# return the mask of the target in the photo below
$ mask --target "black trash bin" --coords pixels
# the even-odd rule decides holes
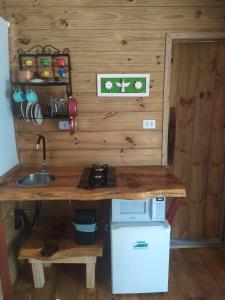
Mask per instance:
[[[74,226],[75,234],[75,240],[77,244],[84,245],[90,245],[95,243],[96,237],[96,233],[97,227],[96,222],[97,218],[94,210],[81,209],[77,209],[75,215],[73,226]]]

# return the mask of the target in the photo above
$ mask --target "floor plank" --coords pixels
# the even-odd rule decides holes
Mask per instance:
[[[215,300],[224,299],[225,297],[223,291],[218,283],[214,277],[214,274],[212,273],[203,259],[201,255],[198,254],[198,251],[194,256],[191,249],[187,249],[184,253],[184,258],[187,262],[190,267],[192,277],[196,282],[199,288],[206,299]]]
[[[85,267],[84,263],[83,265],[75,264],[77,265],[60,265],[58,266],[59,270],[59,274],[56,287],[54,299],[58,299],[63,300],[67,299],[74,300],[85,300],[86,295],[85,280]]]
[[[50,268],[45,268],[45,274],[46,282],[44,288],[38,289],[34,289],[34,293],[32,297],[32,300],[41,300],[39,299],[47,300],[51,300],[55,299],[54,296],[54,295],[56,288],[58,275],[58,271],[59,271],[56,265],[54,265]]]
[[[32,278],[32,274],[30,266],[26,263],[25,262],[21,262],[18,270],[18,274],[19,276],[15,284],[14,283],[13,295],[13,299],[20,300],[31,300],[34,292],[34,290]]]
[[[96,289],[85,290],[85,265],[54,265],[46,270],[46,283],[44,289],[34,289],[30,267],[27,263],[23,263],[20,267],[19,277],[14,286],[13,299],[20,300],[57,300],[55,299],[64,300],[221,300],[225,299],[225,250],[220,248],[204,248],[198,249],[175,249],[171,250],[170,268],[169,289],[168,293],[129,295],[111,295],[111,281],[110,258],[109,254],[98,260],[97,264],[96,281]]]

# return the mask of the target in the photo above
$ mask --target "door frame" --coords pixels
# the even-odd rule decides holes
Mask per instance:
[[[167,159],[168,135],[169,113],[169,104],[171,76],[171,69],[172,51],[172,47],[174,42],[212,42],[220,40],[225,40],[225,32],[186,32],[184,33],[167,33],[166,36],[165,60],[164,78],[163,109],[163,124],[162,147],[162,156],[161,163],[163,166],[167,166]]]

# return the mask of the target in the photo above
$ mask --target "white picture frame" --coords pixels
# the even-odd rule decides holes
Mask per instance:
[[[140,96],[145,97],[149,96],[150,92],[150,74],[97,74],[97,96],[102,97],[133,97]],[[107,78],[117,78],[121,80],[122,79],[127,79],[129,78],[133,80],[138,80],[138,78],[146,80],[145,81],[145,91],[139,92],[129,92],[123,91],[125,92],[115,92],[117,93],[109,92],[103,92],[102,89],[102,79],[106,79]]]

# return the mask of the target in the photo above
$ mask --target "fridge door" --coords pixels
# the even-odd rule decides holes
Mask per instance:
[[[142,293],[164,292],[168,291],[169,252],[170,242],[170,226],[166,220],[162,222],[149,222],[145,225],[138,226],[137,224],[133,225],[129,224],[129,226],[113,223],[111,227],[111,256],[112,278],[112,290],[113,294]]]

